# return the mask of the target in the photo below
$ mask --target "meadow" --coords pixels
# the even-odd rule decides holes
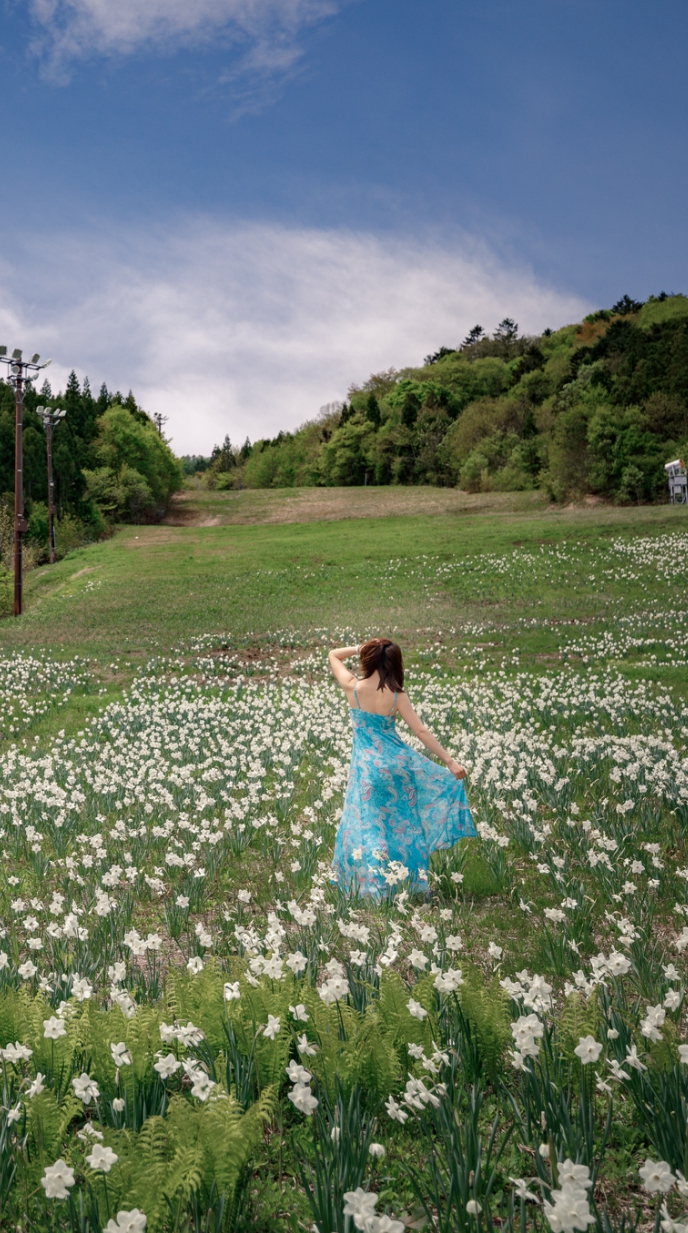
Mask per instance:
[[[184,526],[132,527],[27,577],[27,615],[1,624],[0,873],[1,1228],[107,1233],[316,1230],[320,1233],[512,1230],[684,1231],[688,1226],[688,1033],[684,1003],[688,944],[688,615],[688,528],[683,510],[666,507],[552,509],[524,495],[480,497],[480,507],[334,506],[315,521],[310,497],[297,509],[265,493],[270,507],[235,504],[222,522],[201,502]],[[378,903],[344,896],[330,878],[330,861],[347,775],[351,731],[345,701],[328,675],[326,649],[379,631],[395,632],[405,651],[414,706],[466,770],[478,837],[432,857],[427,897],[405,889],[404,869],[389,868],[386,895]]]

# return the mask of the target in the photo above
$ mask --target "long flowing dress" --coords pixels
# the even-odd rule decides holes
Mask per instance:
[[[355,690],[356,708],[352,707],[353,743],[350,769],[342,816],[336,838],[333,868],[341,890],[377,897],[401,881],[415,890],[428,890],[428,859],[432,851],[453,846],[459,839],[476,835],[464,785],[447,770],[408,746],[398,735],[394,717],[397,693],[390,713],[383,715],[362,710]]]

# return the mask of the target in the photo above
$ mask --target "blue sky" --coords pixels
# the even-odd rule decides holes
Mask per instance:
[[[679,0],[560,0],[294,0],[6,0],[0,32],[0,90],[4,123],[3,243],[0,252],[0,340],[53,354],[56,387],[70,369],[136,393],[148,409],[164,411],[176,450],[207,451],[226,431],[237,441],[297,425],[373,370],[418,362],[428,350],[457,341],[476,321],[491,330],[503,315],[514,315],[526,331],[559,325],[622,295],[688,289],[685,235],[688,7]]]

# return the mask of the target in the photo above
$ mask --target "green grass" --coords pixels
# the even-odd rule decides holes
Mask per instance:
[[[445,630],[467,621],[490,619],[507,624],[533,613],[533,589],[489,575],[430,587],[406,567],[399,578],[384,585],[382,577],[390,559],[428,556],[470,565],[481,553],[509,554],[515,546],[535,549],[578,541],[593,547],[614,535],[655,534],[685,526],[685,510],[668,507],[617,508],[601,507],[478,514],[389,517],[329,522],[192,527],[132,527],[119,529],[110,540],[75,552],[53,567],[46,566],[26,576],[26,614],[0,623],[0,647],[45,647],[94,656],[101,660],[166,652],[182,641],[203,634],[231,632],[237,637],[262,636],[277,629],[350,628],[363,631],[394,628],[407,635],[419,629]],[[537,594],[537,616],[598,616],[625,589],[590,587],[580,570],[555,585],[542,585]],[[540,633],[539,653],[551,652],[552,640]]]

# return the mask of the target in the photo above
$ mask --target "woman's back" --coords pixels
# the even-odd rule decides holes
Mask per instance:
[[[386,686],[380,690],[379,685],[380,680],[379,673],[375,672],[369,677],[353,682],[351,688],[345,690],[350,706],[371,713],[382,715],[389,715],[394,710],[398,696],[398,691],[393,690]]]

